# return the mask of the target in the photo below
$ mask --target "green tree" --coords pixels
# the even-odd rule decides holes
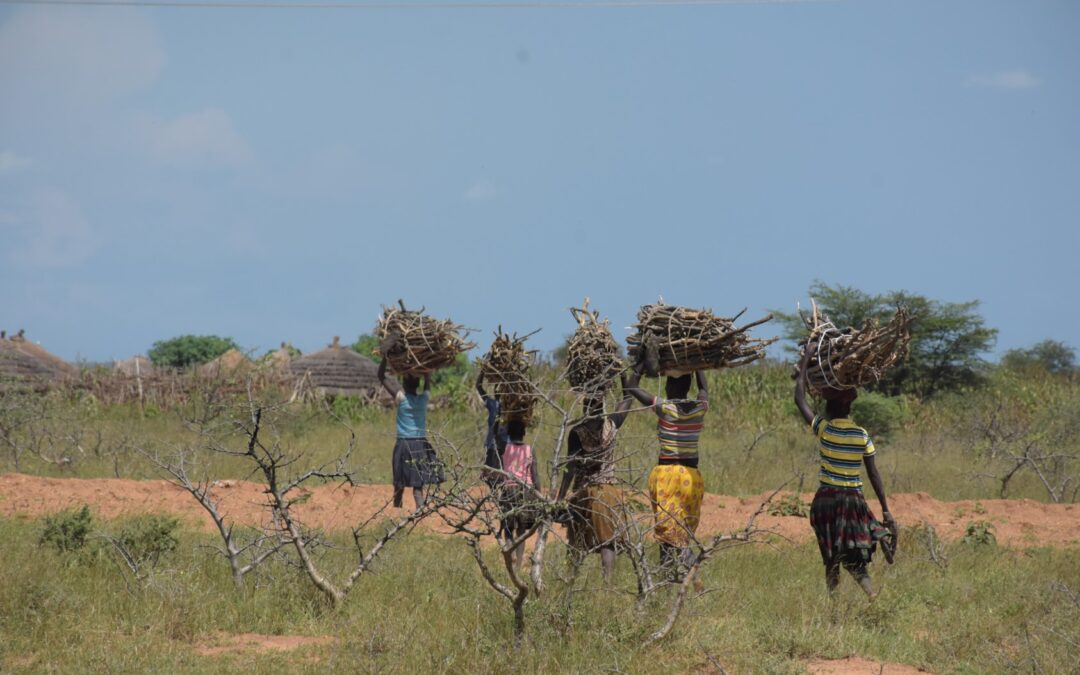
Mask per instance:
[[[1051,374],[1070,374],[1076,370],[1075,359],[1075,350],[1064,343],[1047,338],[1028,349],[1012,349],[1007,351],[1002,358],[1002,365],[1012,370],[1027,370],[1035,368],[1040,368]]]
[[[890,395],[905,394],[927,397],[979,383],[986,365],[982,355],[993,347],[998,330],[986,327],[978,311],[979,301],[956,303],[941,302],[899,290],[873,296],[855,288],[841,285],[831,286],[817,280],[810,288],[810,294],[838,328],[861,327],[868,318],[887,322],[899,305],[905,306],[912,317],[909,359],[890,371],[882,382],[871,388]],[[775,312],[785,331],[785,337],[794,341],[795,346],[806,337],[806,329],[798,314]]]
[[[375,336],[367,333],[360,335],[357,339],[351,346],[354,351],[377,362],[379,359],[375,356],[374,352],[379,343]]]
[[[154,365],[167,367],[184,368],[209,362],[231,349],[239,349],[238,345],[230,338],[211,335],[202,336],[190,335],[184,335],[167,340],[155,342],[148,352],[148,356]]]

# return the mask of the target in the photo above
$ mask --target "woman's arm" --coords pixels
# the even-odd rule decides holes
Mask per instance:
[[[568,452],[563,476],[556,497],[556,501],[560,501],[564,499],[572,481],[576,470],[576,457],[579,452],[581,447],[580,440],[572,428],[568,436]]]
[[[534,452],[532,459],[531,468],[532,479],[533,483],[533,486],[538,492],[541,488],[541,484],[540,477],[538,469],[538,463]]]
[[[431,374],[429,373],[424,375],[423,384],[423,390],[425,393],[430,392],[431,388]]]
[[[889,511],[887,500],[880,474],[877,468],[874,455],[864,456],[864,464],[866,468],[869,480],[881,505],[883,521],[889,529],[895,531],[895,522],[892,515]]]
[[[798,364],[794,394],[795,403],[807,424],[812,424],[815,417],[813,410],[806,401],[806,380],[805,371],[809,361],[810,350],[808,344],[804,349],[803,355]]]
[[[633,398],[628,390],[628,380],[625,371],[620,377],[623,397],[610,417],[616,428],[621,427],[624,422],[633,403]]]
[[[646,406],[652,406],[654,402],[654,397],[648,392],[639,386],[641,375],[641,369],[643,366],[640,362],[634,368],[624,388],[624,394],[628,394],[639,401],[642,404]]]
[[[478,376],[476,383],[476,389],[481,398],[487,400],[487,394],[483,386],[484,374],[483,370],[481,370]]]
[[[392,389],[386,376],[387,364],[387,358],[384,356],[379,364],[377,376],[380,382],[384,388],[391,396],[396,398],[397,392]]]
[[[708,402],[709,398],[707,382],[704,371],[695,371],[695,377],[698,389],[698,395],[697,397],[698,401]]]

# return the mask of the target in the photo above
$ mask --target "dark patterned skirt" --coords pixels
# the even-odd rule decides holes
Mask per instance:
[[[396,487],[409,487],[418,488],[430,484],[438,484],[444,481],[443,465],[437,458],[435,451],[426,438],[398,438],[393,451],[392,461],[393,473],[393,482]]]
[[[537,499],[535,490],[518,483],[506,481],[504,477],[503,482],[496,487],[497,503],[505,534],[513,537],[516,533],[526,531],[534,525],[542,513],[542,505]]]
[[[822,558],[826,566],[842,563],[849,566],[863,566],[870,561],[879,541],[892,536],[888,529],[874,517],[861,491],[856,489],[821,486],[816,493],[811,506],[810,521],[815,532]]]

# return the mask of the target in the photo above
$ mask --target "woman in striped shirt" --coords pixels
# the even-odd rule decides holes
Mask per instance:
[[[820,458],[819,486],[811,506],[811,524],[815,532],[825,569],[827,589],[831,593],[839,585],[839,572],[841,565],[853,576],[872,601],[877,596],[866,568],[879,540],[890,564],[895,545],[896,524],[889,510],[881,478],[875,463],[875,448],[866,431],[850,420],[850,408],[857,395],[856,389],[838,390],[834,389],[823,392],[826,402],[825,416],[816,416],[807,402],[805,373],[810,351],[806,349],[798,368],[794,397],[799,410],[817,438]],[[876,520],[863,496],[861,474],[863,465],[882,507],[884,524]]]
[[[648,484],[655,517],[654,535],[660,544],[660,564],[676,582],[689,563],[690,541],[698,526],[704,490],[703,478],[698,468],[698,443],[709,407],[707,385],[703,372],[667,377],[665,383],[665,399],[657,398],[638,386],[643,364],[637,364],[629,381],[627,391],[641,403],[650,407],[657,415],[657,432],[659,443],[658,463],[650,473]],[[698,390],[696,400],[689,397],[692,381],[696,381]]]

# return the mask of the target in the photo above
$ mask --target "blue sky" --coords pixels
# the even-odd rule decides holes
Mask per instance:
[[[497,324],[522,333],[543,328],[530,342],[550,350],[573,328],[567,308],[588,294],[623,338],[638,306],[656,299],[754,315],[803,302],[814,278],[878,292],[901,288],[944,301],[981,300],[986,323],[1000,329],[998,352],[1052,338],[1080,347],[1080,313],[1073,310],[1080,236],[1080,4],[1073,2],[892,2],[854,1],[603,9],[399,10],[256,10],[0,6],[0,328],[19,329],[63,357],[106,360],[143,352],[156,340],[184,333],[220,333],[261,351],[287,339],[305,351],[370,330],[381,306],[402,299],[479,329],[484,345]]]

